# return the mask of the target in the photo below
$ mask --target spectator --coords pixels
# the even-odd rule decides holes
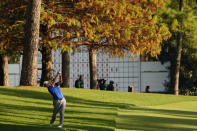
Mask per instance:
[[[114,91],[114,85],[113,87],[114,81],[110,81],[110,83],[107,87],[107,90],[112,91]]]
[[[83,76],[81,74],[79,77],[75,82],[75,88],[84,88]]]
[[[100,90],[106,90],[107,86],[106,84],[106,80],[102,79],[100,85]]]
[[[128,86],[128,92],[134,92],[134,86]]]
[[[145,92],[148,93],[150,93],[150,86],[146,86]]]

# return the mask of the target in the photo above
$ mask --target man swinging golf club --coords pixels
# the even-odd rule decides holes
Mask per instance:
[[[62,80],[61,77],[61,73],[59,70],[55,77],[53,81],[52,82],[51,84],[49,81],[44,81],[44,82],[43,86],[48,88],[48,90],[53,97],[53,107],[54,105],[53,114],[50,122],[50,126],[52,126],[56,118],[57,113],[60,112],[60,123],[58,127],[61,127],[59,128],[63,127],[64,115],[66,103],[66,101],[63,94],[58,86],[60,85]],[[59,75],[60,80],[58,83],[57,81]]]

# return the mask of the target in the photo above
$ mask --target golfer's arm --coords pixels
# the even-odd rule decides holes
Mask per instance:
[[[58,72],[57,75],[55,77],[53,83],[52,81],[52,86],[54,86],[58,78],[58,74],[59,76]]]

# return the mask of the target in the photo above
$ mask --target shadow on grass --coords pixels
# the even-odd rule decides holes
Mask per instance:
[[[102,127],[94,127],[87,124],[85,125],[66,125],[66,129],[69,131],[79,131],[83,130],[88,131],[113,131],[115,130],[111,128],[110,130],[110,128]]]
[[[108,120],[100,118],[94,118],[86,117],[78,116],[80,117],[74,116],[66,116],[65,118],[66,120],[64,121],[70,122],[68,121],[72,119],[72,121],[73,119],[75,123],[77,121],[78,124],[83,124],[81,125],[86,124],[88,124],[88,122],[95,123],[98,125],[109,127],[111,126],[112,128],[115,123],[114,121],[110,120]],[[67,126],[69,126],[68,124]]]
[[[15,101],[20,102],[33,104],[40,105],[47,105],[51,104],[51,101],[46,101],[42,102],[38,101],[34,101],[25,99],[21,100],[23,99],[17,99],[9,98],[5,98],[10,101]]]
[[[1,112],[0,113],[1,117],[4,117],[2,116],[7,117],[13,118],[14,116],[14,118],[23,119],[29,119],[37,121],[38,120],[42,120],[43,121],[47,119],[44,118],[38,118],[35,116],[32,117],[30,112],[28,117],[26,113],[25,115],[11,112],[7,112],[7,114],[5,114]],[[7,121],[9,121],[8,119]],[[8,115],[8,113],[9,113],[9,114]],[[40,116],[40,115],[39,114],[39,116]],[[45,117],[46,117],[46,116],[45,115]],[[4,118],[4,120],[5,120],[5,119]]]
[[[175,110],[157,109],[147,108],[135,107],[130,108],[133,110],[136,110],[141,111],[139,110],[143,111],[147,111],[154,112],[156,114],[163,114],[172,116],[185,117],[196,118],[197,120],[197,112],[189,111]]]
[[[185,111],[174,110],[156,109],[145,108],[137,107],[133,107],[132,110],[133,111],[137,110],[135,111],[148,112],[143,115],[142,115],[138,113],[139,115],[133,113],[131,114],[124,113],[119,115],[118,117],[120,120],[117,126],[118,129],[129,130],[142,130],[151,131],[156,130],[160,131],[164,130],[181,131],[197,130],[196,123],[197,123],[197,119],[193,119],[196,118],[197,112]],[[162,115],[162,116],[159,115],[163,114]],[[158,116],[156,115],[159,114]],[[190,117],[193,116],[195,117]],[[150,115],[149,113],[150,111]],[[177,117],[178,115],[178,119]]]
[[[51,110],[53,109],[45,107],[33,106],[26,104],[28,105],[20,105],[6,104],[0,103],[0,107],[2,111],[5,107],[5,110],[4,111],[8,110],[6,109],[11,109],[20,110],[22,113],[23,110],[32,111],[47,112],[53,111]]]
[[[115,127],[115,121],[112,119],[107,119],[101,117],[108,115],[108,117],[114,117],[115,119],[116,113],[111,113],[110,110],[115,110],[118,108],[127,108],[132,105],[127,105],[119,103],[101,102],[102,101],[90,100],[82,99],[74,97],[69,96],[65,96],[67,101],[67,106],[71,109],[72,109],[73,106],[76,109],[84,108],[83,110],[67,110],[66,108],[65,117],[65,125],[66,129],[72,130],[77,130],[98,131],[110,131],[114,129]],[[6,112],[8,113],[12,111],[14,111],[15,115],[10,115],[16,119],[20,119],[20,117],[23,113],[23,110],[25,113],[29,113],[30,116],[21,117],[21,119],[31,119],[31,116],[35,115],[30,113],[32,112],[38,112],[41,116],[45,113],[51,113],[52,115],[52,100],[50,95],[47,90],[46,93],[33,90],[17,89],[0,88],[0,94],[4,95],[9,98],[9,96],[15,96],[24,99],[18,99],[18,101],[16,97],[15,103],[0,103],[1,113],[0,119],[1,118],[2,118],[6,116]],[[39,131],[40,130],[45,130],[44,127],[30,126],[28,125],[32,123],[17,122],[13,121],[11,123],[15,123],[16,128],[17,129],[23,130],[23,129],[28,131],[35,130]],[[49,107],[51,106],[51,108],[46,107],[32,106],[31,104],[31,100],[25,100],[26,98],[30,98],[34,99],[33,104],[38,100],[44,100],[51,101],[51,104],[48,103]],[[101,111],[97,113],[95,109],[106,109],[109,111],[103,112]],[[0,122],[5,122],[10,123],[9,120],[4,119],[4,120],[1,119]],[[17,101],[24,103],[26,103],[24,105],[20,104],[19,106],[17,103]],[[96,118],[92,118],[91,116],[95,117],[94,116],[94,115],[98,116]],[[38,117],[34,117],[36,123],[36,118],[41,119]],[[14,127],[14,125],[10,125],[10,128]],[[47,106],[47,103],[37,103],[40,104],[46,104]],[[21,126],[18,124],[22,124],[25,126]],[[5,129],[6,125],[2,128]],[[73,116],[77,114],[79,115],[77,116]],[[9,128],[5,130],[5,131],[10,129]],[[70,105],[72,107],[69,107],[69,103]],[[49,123],[47,122],[45,121],[45,123]]]
[[[83,99],[70,96],[66,96],[66,98],[68,101],[69,102],[73,103],[77,103],[85,105],[88,105],[88,108],[95,108],[95,106],[99,108],[104,108],[102,109],[111,108],[117,108],[128,109],[132,107],[133,106],[135,105],[122,103],[105,102],[104,102],[93,100],[87,100]]]
[[[54,127],[49,127],[49,125],[40,125],[36,123],[24,122],[19,122],[21,121],[16,122],[13,120],[14,121],[10,120],[3,119],[5,120],[0,119],[0,127],[1,131],[77,131],[81,130],[90,131],[111,131],[115,130],[113,128],[98,126],[94,126],[87,124],[74,123],[70,124],[64,124],[63,128],[57,128],[57,125],[52,126]],[[2,124],[1,121],[11,123],[9,124]]]
[[[94,110],[90,111],[89,109],[91,109],[91,108],[83,106],[82,108],[88,108],[88,110],[86,111],[82,111],[76,110],[78,111],[74,110],[67,110],[66,113],[72,114],[76,114],[76,113],[80,114],[89,115],[89,114],[102,115],[109,116],[109,117],[113,115],[115,115],[117,114],[113,112],[113,110],[112,108],[111,110],[112,112],[94,112]],[[72,105],[69,105],[69,108],[72,108]],[[78,107],[81,108],[81,106]],[[75,107],[77,107],[76,105]]]
[[[1,131],[72,131],[70,130],[66,130],[59,128],[52,128],[44,126],[36,125],[16,125],[4,124],[0,124],[0,127]]]
[[[10,88],[12,89],[6,88],[0,88],[0,94],[5,95],[11,96],[15,96],[25,98],[30,98],[44,100],[51,100],[50,94],[48,93],[38,91],[32,90],[18,89],[14,89]]]
[[[135,105],[131,105],[123,103],[101,102],[103,101],[90,100],[69,96],[65,96],[67,100],[67,105],[71,110],[66,110],[65,119],[65,129],[70,131],[75,130],[102,131],[110,131],[117,127],[116,126],[115,121],[109,119],[99,118],[101,116],[114,117],[116,116],[116,113],[110,112],[110,110],[122,109],[131,111],[135,111],[135,110],[144,112],[148,112],[165,115],[165,117],[159,117],[156,115],[152,116],[148,115],[145,116],[133,114],[135,115],[126,114],[128,115],[121,115],[117,116],[122,120],[118,124],[117,128],[125,130],[144,130],[148,131],[157,130],[196,130],[195,125],[196,127],[197,119],[196,121],[197,112],[185,111],[172,110],[158,109],[146,108],[136,107]],[[12,125],[4,124],[0,124],[0,130],[3,131],[46,131],[44,130],[51,131],[57,131],[63,129],[53,128],[49,128],[47,124],[47,126],[40,125],[36,125],[36,118],[32,119],[35,119],[35,123],[27,122],[27,123],[19,121],[13,120],[11,121],[7,119],[3,119],[4,116],[6,116],[6,112],[9,113],[8,108],[10,112],[13,111],[19,113],[23,110],[28,111],[30,117],[24,117],[24,119],[31,119],[31,113],[36,111],[42,115],[50,117],[43,113],[52,113],[52,101],[50,94],[46,90],[46,93],[33,90],[17,89],[0,88],[0,94],[5,95],[9,100],[9,96],[14,96],[24,98],[24,101],[20,99],[19,102],[23,102],[28,104],[22,105],[17,105],[9,103],[0,103],[0,112],[1,110],[0,119],[0,123],[12,123]],[[32,106],[30,100],[26,101],[25,98],[31,98],[33,99],[51,101],[51,104],[47,103],[37,103],[40,104],[44,104],[49,105],[50,108],[46,107]],[[101,112],[97,112],[93,109],[100,109],[100,110],[104,109],[109,110],[105,112],[99,111]],[[12,117],[19,119],[20,115],[24,112],[21,112],[21,114]],[[85,110],[73,110],[73,108],[78,109],[82,108]],[[96,118],[89,117],[91,116],[100,115]],[[73,116],[77,114],[79,116]],[[170,117],[174,115],[174,118]]]
[[[47,93],[43,92],[41,92],[33,90],[17,89],[0,88],[0,94],[11,96],[15,96],[23,98],[30,98],[44,100],[50,100],[51,102],[52,98],[48,92]],[[108,102],[104,102],[93,100],[87,100],[83,99],[70,96],[65,96],[67,101],[67,102],[72,103],[77,103],[86,105],[91,106],[97,106],[99,109],[99,107],[108,108],[112,108],[116,107],[120,108],[127,109],[135,105],[128,105],[124,103],[116,103]],[[43,104],[42,102],[41,104]]]

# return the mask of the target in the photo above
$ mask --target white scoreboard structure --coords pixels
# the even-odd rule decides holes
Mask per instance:
[[[128,92],[128,86],[134,86],[134,91],[137,92],[141,92],[140,85],[140,60],[139,56],[137,56],[133,58],[131,58],[129,54],[124,57],[125,58],[111,57],[104,53],[98,53],[97,56],[97,79],[105,79],[108,85],[110,80],[114,81],[114,86],[116,91]],[[80,50],[74,52],[70,52],[70,88],[74,87],[75,80],[80,76],[78,75],[83,75],[84,77],[84,88],[90,89],[90,82],[89,61],[89,53],[87,48],[85,47],[81,47]],[[53,69],[61,69],[62,64],[61,60],[61,52],[57,50],[53,52]],[[40,57],[39,61],[41,62],[41,58]]]
[[[108,85],[111,80],[115,82],[114,83],[115,91],[128,92],[128,86],[134,86],[134,92],[145,92],[145,88],[150,85],[150,92],[166,92],[167,90],[166,86],[169,82],[169,71],[170,63],[161,64],[159,61],[155,62],[141,62],[139,56],[137,56],[132,59],[128,53],[124,58],[112,57],[104,53],[97,53],[97,79],[105,79]],[[70,88],[74,88],[74,84],[76,79],[78,79],[79,75],[84,75],[84,87],[89,90],[90,86],[90,82],[89,63],[89,53],[87,48],[81,46],[80,50],[74,52],[70,52],[70,84],[69,82]],[[10,86],[19,86],[21,67],[22,69],[22,56],[20,64],[9,64],[8,67],[10,82]],[[57,51],[53,51],[53,69],[57,70],[62,69],[62,56],[60,50],[55,50]],[[38,68],[42,70],[42,55],[40,52],[38,55]],[[41,70],[38,70],[38,83],[41,77]],[[39,82],[38,85],[39,87]]]

